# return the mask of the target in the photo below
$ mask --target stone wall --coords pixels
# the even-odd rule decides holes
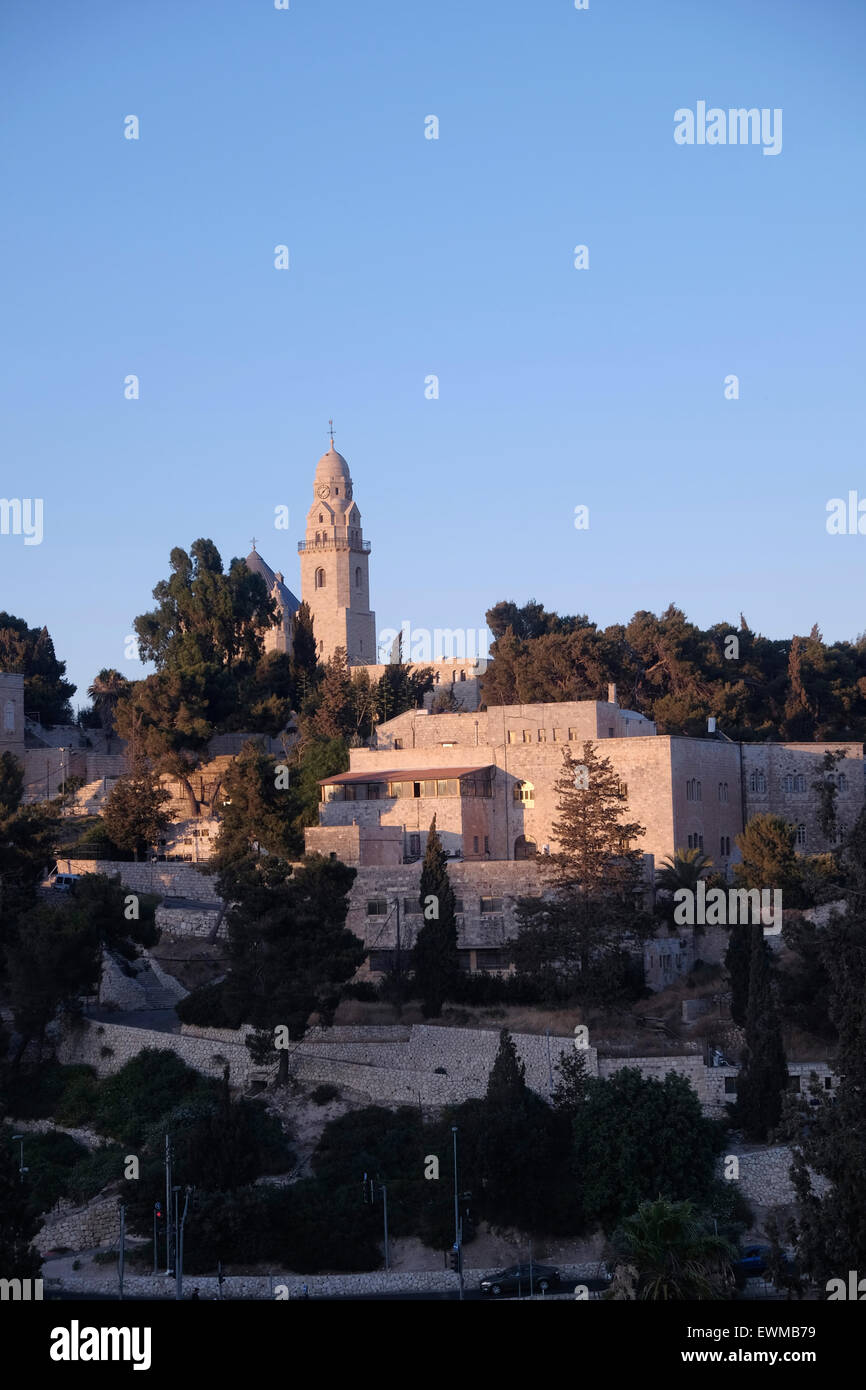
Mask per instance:
[[[130,863],[119,861],[64,858],[57,861],[59,872],[77,874],[100,873],[110,876],[119,875],[123,885],[133,891],[158,894],[220,904],[213,877],[205,874],[188,864],[151,862],[147,863]]]
[[[43,1256],[50,1250],[65,1247],[75,1251],[90,1249],[119,1238],[118,1196],[105,1197],[99,1196],[83,1207],[78,1208],[62,1200],[47,1216],[44,1224],[34,1239],[34,1246]]]
[[[733,1145],[727,1153],[737,1157],[739,1165],[739,1175],[736,1180],[740,1191],[749,1203],[757,1207],[769,1207],[792,1204],[795,1200],[796,1194],[789,1175],[792,1158],[791,1148],[783,1145],[747,1149]],[[813,1187],[817,1195],[822,1195],[829,1187],[829,1181],[813,1172],[812,1177]],[[719,1164],[719,1176],[724,1177],[724,1155]]]
[[[219,913],[219,906],[215,905],[213,910],[200,910],[184,908],[169,908],[162,905],[156,909],[156,925],[164,933],[174,938],[191,937],[209,937]],[[226,938],[228,933],[227,921],[224,916],[217,933],[219,939]]]

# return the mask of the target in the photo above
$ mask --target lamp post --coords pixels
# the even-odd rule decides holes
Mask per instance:
[[[459,1299],[463,1302],[464,1293],[462,1259],[462,1230],[459,1212],[458,1166],[457,1151],[457,1142],[458,1126],[452,1126],[453,1150],[454,1207],[455,1223],[455,1234],[454,1247],[457,1254],[457,1265],[459,1277]]]
[[[19,1162],[19,1168],[20,1182],[24,1183],[24,1174],[28,1172],[28,1168],[24,1166],[23,1157],[23,1147],[24,1135],[12,1135],[13,1142],[19,1142],[20,1147]]]

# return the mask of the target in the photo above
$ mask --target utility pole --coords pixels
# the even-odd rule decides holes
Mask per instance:
[[[123,1200],[119,1198],[118,1202],[120,1221],[120,1237],[118,1267],[119,1289],[119,1300],[123,1300],[124,1267],[125,1259],[125,1211],[126,1207]]]
[[[171,1255],[172,1251],[172,1238],[171,1234],[172,1222],[172,1158],[170,1136],[166,1133],[165,1140],[166,1203],[165,1208],[166,1232],[166,1275],[171,1275],[172,1271]]]
[[[179,1228],[178,1243],[178,1256],[176,1286],[176,1296],[178,1300],[182,1299],[183,1269],[183,1259],[184,1227],[192,1188],[188,1185],[185,1190],[185,1200]]]
[[[454,1200],[455,1228],[455,1237],[454,1246],[457,1256],[457,1268],[459,1276],[459,1299],[463,1302],[464,1290],[462,1260],[462,1225],[459,1213],[458,1164],[457,1153],[457,1142],[458,1126],[452,1126],[453,1150]]]

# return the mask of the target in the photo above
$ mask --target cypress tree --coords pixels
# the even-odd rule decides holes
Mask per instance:
[[[783,1095],[787,1088],[787,1065],[782,1039],[781,1028],[772,988],[768,955],[761,925],[752,925],[751,930],[751,951],[748,1004],[746,1018],[746,1056],[738,1080],[737,1100],[734,1109],[735,1122],[741,1126],[747,1139],[759,1142],[765,1142],[769,1131],[777,1126],[781,1118]]]
[[[447,858],[436,828],[435,814],[428,835],[420,882],[419,903],[424,919],[411,954],[411,963],[416,990],[422,1001],[424,1017],[438,1017],[446,999],[452,996],[456,986],[459,972],[455,897],[447,869]]]
[[[745,1027],[749,993],[749,981],[751,965],[751,939],[749,923],[739,923],[731,927],[724,963],[728,975],[731,992],[731,1002],[730,1007],[732,1020],[740,1027]]]

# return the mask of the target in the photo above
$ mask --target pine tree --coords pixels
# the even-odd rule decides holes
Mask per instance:
[[[757,1142],[765,1142],[770,1131],[779,1125],[788,1076],[780,1024],[770,976],[770,965],[762,927],[754,924],[749,929],[751,933],[751,951],[748,1004],[746,1018],[746,1042],[745,1059],[738,1078],[737,1099],[733,1108],[735,1121],[742,1129],[747,1139]]]
[[[171,800],[170,793],[163,789],[157,775],[140,759],[131,772],[117,780],[108,797],[102,814],[105,828],[112,841],[122,849],[132,850],[137,861],[140,853],[158,841],[171,823],[172,814],[164,810],[165,803]]]
[[[456,921],[456,902],[447,869],[447,858],[436,828],[435,814],[428,834],[421,874],[419,902],[424,919],[411,954],[411,966],[416,990],[422,1000],[422,1009],[425,1017],[438,1017],[446,1000],[452,996],[459,976],[458,937]]]
[[[724,964],[728,976],[731,992],[730,1012],[733,1022],[740,1027],[745,1027],[747,1013],[752,950],[751,931],[748,922],[731,926]]]

